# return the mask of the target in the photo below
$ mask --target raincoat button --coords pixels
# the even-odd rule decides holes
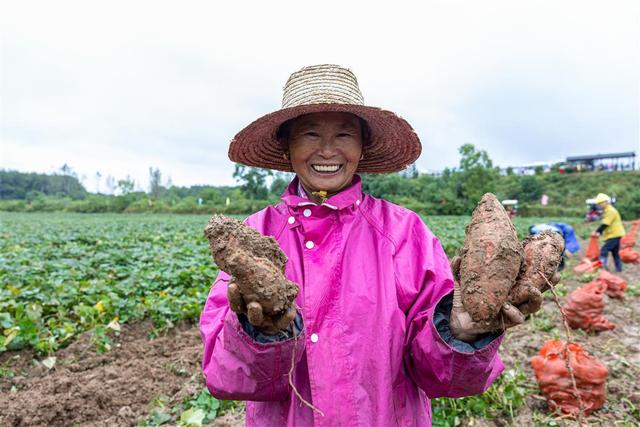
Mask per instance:
[[[360,203],[360,200],[358,200],[360,199],[356,200],[356,205],[358,205],[359,207]]]
[[[313,249],[314,247],[314,243],[311,241],[307,241],[305,245],[307,249]]]
[[[312,333],[310,338],[313,343],[316,343],[317,342],[319,338],[317,334],[316,333]]]
[[[303,211],[303,215],[306,217],[310,217],[312,213],[310,209],[306,209]]]
[[[288,223],[291,224],[293,224],[295,222],[295,218],[292,216],[291,215],[288,219]]]

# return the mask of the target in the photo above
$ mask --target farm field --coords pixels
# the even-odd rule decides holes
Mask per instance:
[[[202,425],[243,425],[242,403],[217,401],[206,393],[199,371],[201,347],[196,321],[217,271],[202,233],[208,215],[42,214],[0,213],[0,407],[0,425]],[[483,396],[460,399],[439,399],[434,402],[434,425],[572,425],[549,411],[537,388],[529,361],[547,339],[562,339],[560,315],[548,297],[542,310],[524,326],[509,330],[501,351],[508,372]],[[607,404],[587,420],[594,425],[634,425],[640,422],[640,393],[635,382],[640,375],[640,266],[627,266],[622,276],[630,283],[625,301],[607,299],[604,315],[618,326],[615,330],[594,335],[573,331],[574,340],[603,361],[609,370]],[[440,240],[451,257],[462,243],[468,216],[425,217],[425,221]],[[528,225],[553,220],[574,224],[581,239],[587,237],[593,225],[579,225],[579,218],[517,218],[515,223],[521,238],[526,235]],[[592,277],[578,277],[571,271],[579,257],[570,260],[558,290],[562,298]]]

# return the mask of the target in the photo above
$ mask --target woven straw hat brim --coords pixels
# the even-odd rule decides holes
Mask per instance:
[[[229,158],[235,162],[250,166],[289,172],[293,172],[291,163],[283,157],[284,148],[276,138],[276,134],[280,126],[286,121],[302,115],[321,112],[347,112],[358,116],[366,121],[370,131],[370,137],[363,149],[364,159],[359,162],[357,172],[374,173],[387,173],[401,171],[414,162],[421,154],[421,144],[418,136],[409,123],[391,111],[362,105],[324,103],[320,104],[302,105],[279,110],[261,117],[240,131],[231,142],[229,149]]]

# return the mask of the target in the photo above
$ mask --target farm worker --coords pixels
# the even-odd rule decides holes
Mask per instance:
[[[291,75],[285,86],[281,109],[261,117],[240,131],[230,143],[229,159],[247,165],[296,173],[277,206],[270,206],[246,218],[246,224],[275,239],[288,258],[284,275],[299,286],[292,325],[283,330],[273,330],[273,320],[266,315],[263,324],[250,324],[245,314],[231,311],[227,300],[243,298],[227,273],[221,271],[212,288],[199,321],[204,347],[202,366],[208,389],[216,398],[247,400],[246,420],[248,426],[389,426],[394,425],[431,426],[430,399],[443,396],[458,397],[480,393],[487,389],[504,368],[497,352],[503,337],[503,329],[522,322],[525,314],[509,304],[503,305],[504,321],[478,325],[452,295],[459,292],[441,244],[415,212],[363,193],[357,172],[380,173],[399,171],[416,161],[422,149],[419,138],[408,123],[392,112],[365,105],[353,72],[333,64],[305,67]]]
[[[536,224],[529,227],[529,234],[534,235],[546,230],[548,230],[556,232],[562,236],[564,241],[565,247],[563,251],[561,261],[558,270],[560,271],[564,269],[565,264],[564,260],[565,256],[570,256],[576,253],[580,250],[580,245],[576,237],[573,227],[565,223],[548,223],[544,224]]]
[[[620,243],[620,239],[626,234],[622,222],[621,217],[617,209],[612,206],[610,197],[604,193],[600,193],[595,197],[595,202],[603,211],[601,223],[597,230],[592,233],[593,235],[602,236],[605,242],[601,248],[600,259],[602,266],[606,268],[608,260],[609,251],[613,255],[616,272],[622,272],[622,262],[619,255]]]

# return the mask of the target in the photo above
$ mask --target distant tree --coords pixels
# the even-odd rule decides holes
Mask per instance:
[[[459,181],[457,187],[457,191],[465,200],[467,208],[470,212],[485,192],[495,192],[495,186],[496,182],[499,177],[499,171],[494,167],[492,162],[485,150],[478,150],[471,144],[465,144],[458,149],[461,156],[459,168]]]
[[[157,168],[149,167],[149,193],[154,197],[159,197],[164,189],[161,184],[162,174],[161,176],[161,171]]]
[[[534,176],[522,176],[520,182],[520,189],[521,187],[520,195],[516,197],[525,201],[535,202],[539,200],[544,190],[543,186],[540,180]]]
[[[273,174],[271,170],[257,168],[236,164],[234,171],[233,176],[241,185],[242,190],[246,196],[252,199],[266,199],[269,192],[266,185],[266,178]]]
[[[57,174],[48,175],[44,174],[0,170],[0,199],[7,199],[22,200],[26,199],[27,193],[36,192],[33,194],[63,196],[70,197],[73,199],[80,199],[86,197],[86,190],[78,180],[76,176]]]
[[[115,188],[116,190],[116,182],[113,176],[108,174],[105,180],[105,183],[107,194],[113,195]]]
[[[408,167],[399,173],[404,177],[407,178],[417,178],[419,175],[419,173],[415,164],[415,162]]]
[[[135,186],[135,182],[129,177],[131,176],[128,176],[124,179],[118,180],[116,185],[118,190],[119,190],[120,194],[125,195],[130,193],[134,191]]]
[[[283,194],[287,186],[291,180],[293,174],[284,172],[273,172],[273,179],[271,183],[269,191],[272,196],[276,196],[278,197]]]
[[[100,194],[100,187],[102,175],[101,172],[97,171],[96,172],[95,176],[96,184],[96,193]]]
[[[59,170],[63,178],[63,190],[64,194],[68,195],[71,193],[71,189],[75,181],[77,181],[77,176],[74,170],[68,164],[64,163]]]

